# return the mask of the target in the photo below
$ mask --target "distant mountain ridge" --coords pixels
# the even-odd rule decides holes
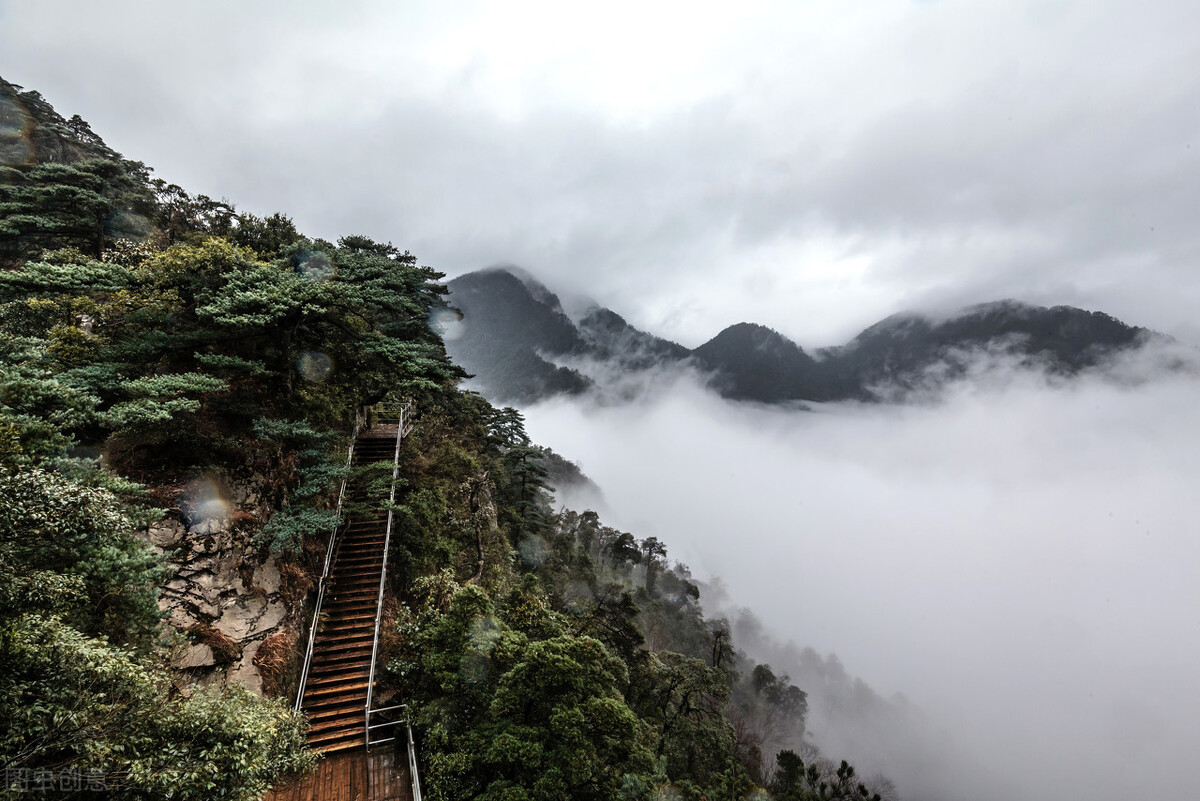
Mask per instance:
[[[775,330],[750,322],[734,324],[693,350],[637,329],[612,310],[595,306],[574,322],[566,313],[557,295],[527,274],[501,267],[465,274],[449,282],[450,302],[462,312],[462,322],[446,346],[452,358],[474,376],[478,389],[495,402],[527,404],[561,394],[580,394],[607,380],[606,376],[634,374],[659,368],[693,368],[709,376],[710,387],[728,399],[776,404],[849,400],[882,401],[964,373],[980,351],[1067,376],[1098,365],[1116,352],[1137,347],[1161,335],[1101,313],[1065,306],[1048,308],[1008,300],[971,306],[942,321],[910,312],[893,315],[865,329],[847,344],[808,352]],[[603,367],[584,374],[581,364]]]

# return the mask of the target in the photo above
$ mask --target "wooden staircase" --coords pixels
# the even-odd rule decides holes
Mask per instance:
[[[386,512],[376,510],[365,517],[351,517],[340,533],[329,578],[329,584],[313,646],[313,654],[301,706],[311,725],[307,741],[312,749],[327,753],[365,748],[365,718],[378,597],[385,555]],[[374,427],[360,434],[354,451],[354,464],[393,460],[396,446],[396,425]],[[367,499],[362,488],[350,486],[347,500],[369,503],[386,499]]]

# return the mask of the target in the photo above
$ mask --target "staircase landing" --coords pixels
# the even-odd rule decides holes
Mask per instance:
[[[407,768],[402,761],[395,765],[393,754],[388,748],[369,754],[363,751],[330,755],[323,758],[314,772],[285,784],[265,795],[263,801],[411,801],[412,793]]]

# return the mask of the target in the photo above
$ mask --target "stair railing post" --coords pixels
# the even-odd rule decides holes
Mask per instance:
[[[413,801],[422,801],[422,796],[418,772],[415,743],[412,732],[411,723],[411,709],[406,706],[405,713],[405,723],[407,731],[407,744],[408,760],[413,797]]]
[[[395,498],[398,473],[400,448],[402,439],[405,434],[405,413],[410,407],[406,404],[400,407],[394,453],[393,469],[387,516],[387,521],[383,551],[383,558],[378,595],[366,702],[364,710],[365,728],[364,736],[365,748],[369,750],[371,743],[371,720],[376,663],[379,640],[383,600],[386,585],[387,565],[394,513],[393,507]]]
[[[294,707],[295,713],[301,710],[308,675],[310,668],[319,620],[337,539],[337,534],[341,524],[342,506],[357,439],[364,423],[363,411],[361,406],[356,412],[355,421],[348,449],[346,472],[340,484],[335,511],[335,518],[327,549],[323,571],[319,581],[317,598],[314,609]]]

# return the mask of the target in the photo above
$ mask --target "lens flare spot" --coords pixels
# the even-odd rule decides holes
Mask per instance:
[[[30,119],[25,110],[9,97],[0,96],[0,166],[15,166],[29,163],[33,157],[33,148],[29,139]]]
[[[518,553],[523,562],[528,566],[534,568],[541,567],[546,561],[549,556],[550,548],[544,539],[536,535],[530,535],[523,538],[518,545]]]
[[[297,264],[297,273],[306,279],[317,283],[327,281],[335,275],[336,270],[328,255],[320,251],[311,251],[303,254]]]
[[[494,617],[484,616],[475,619],[471,624],[469,635],[471,646],[480,653],[489,653],[500,635],[500,625]]]
[[[145,217],[132,212],[118,211],[111,214],[105,221],[105,229],[107,234],[114,239],[128,239],[140,242],[146,239],[151,232],[152,228],[150,221]]]
[[[197,530],[201,533],[207,533],[223,527],[230,517],[230,504],[222,495],[221,488],[217,481],[211,478],[202,478],[189,483],[181,494],[179,500],[179,508],[183,522],[193,531]]]
[[[563,593],[563,599],[566,606],[569,611],[580,614],[586,613],[596,606],[596,598],[590,587],[582,581],[572,580],[568,584]]]
[[[318,382],[326,380],[331,374],[333,370],[333,360],[327,355],[317,351],[309,351],[298,357],[296,364],[297,369],[303,378],[309,381]]]
[[[459,672],[464,682],[470,684],[483,684],[489,681],[494,671],[492,661],[487,655],[469,650],[460,660]]]
[[[441,336],[443,340],[448,341],[456,340],[463,335],[465,328],[460,312],[450,309],[441,309],[432,313],[430,317],[430,327]]]

